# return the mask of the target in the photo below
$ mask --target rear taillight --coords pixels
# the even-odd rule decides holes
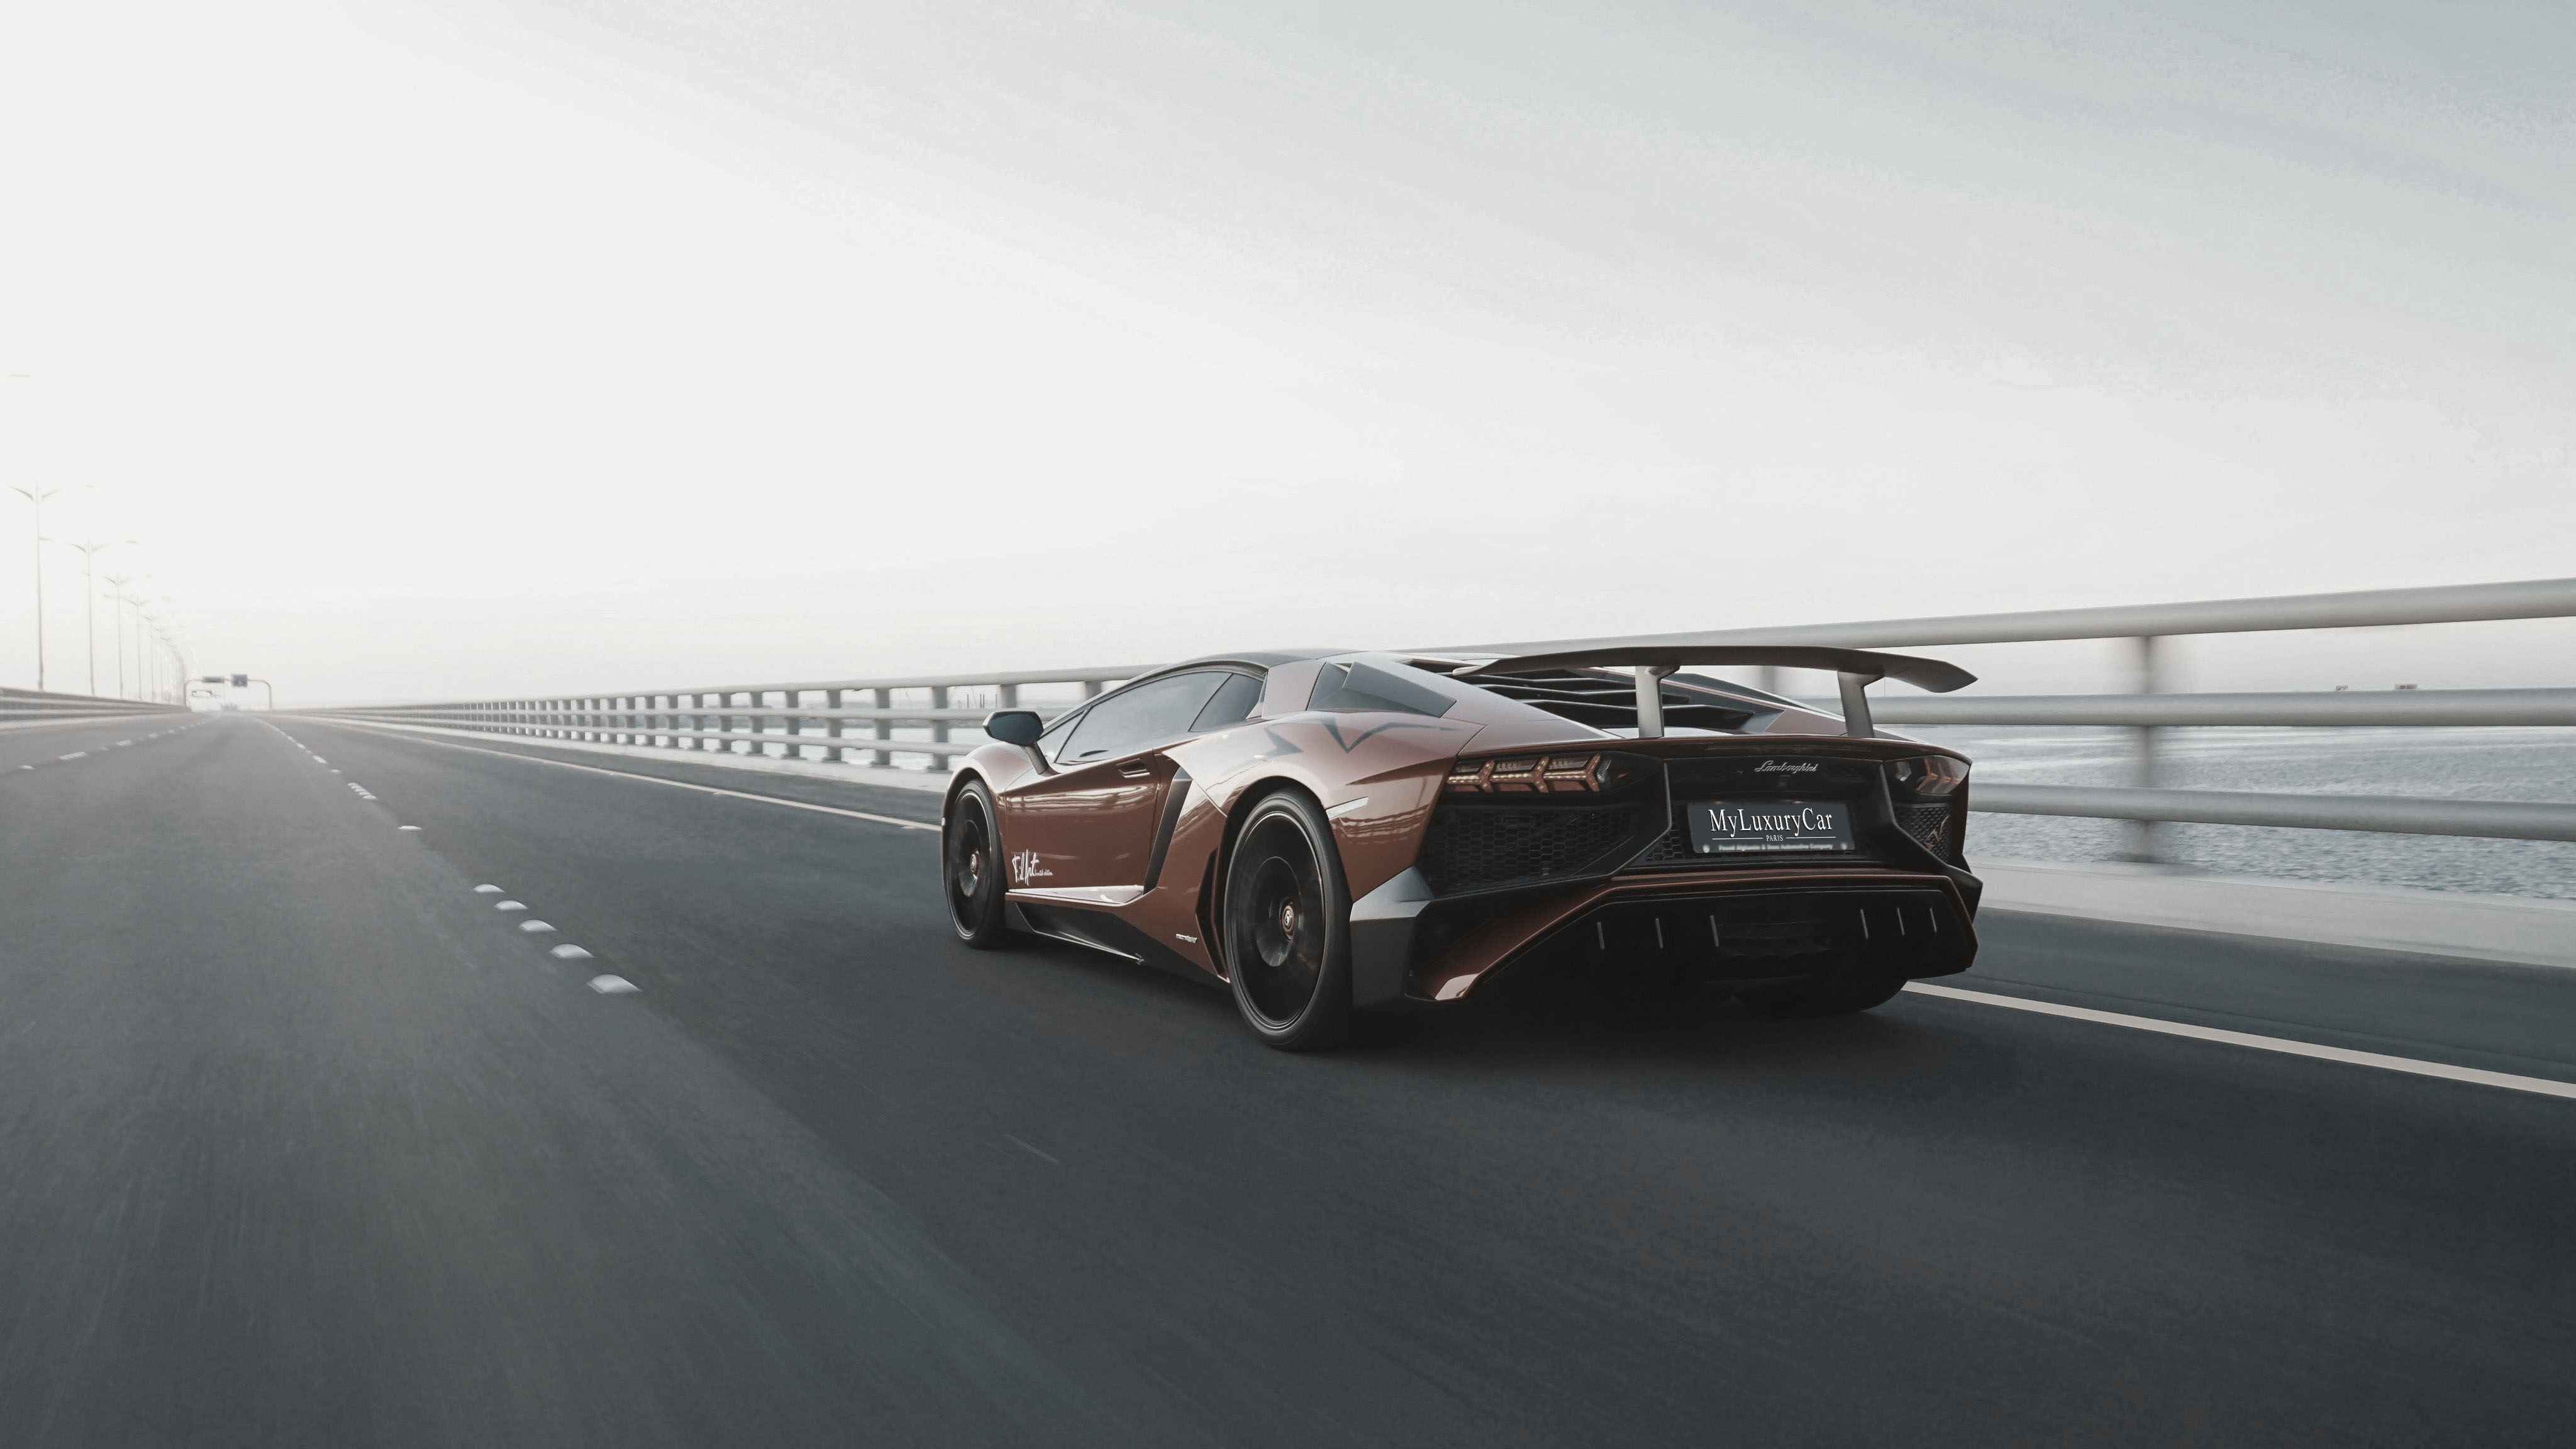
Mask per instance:
[[[1595,792],[1609,788],[1626,777],[1613,757],[1600,753],[1549,753],[1455,762],[1446,780],[1445,790],[1464,793],[1562,793]]]
[[[1944,756],[1930,756],[1896,761],[1888,766],[1890,776],[1899,790],[1918,797],[1935,798],[1951,795],[1967,782],[1970,767],[1966,762]]]

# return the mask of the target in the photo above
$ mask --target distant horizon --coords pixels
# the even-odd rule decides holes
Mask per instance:
[[[2576,100],[2555,71],[2576,15],[2535,5],[2463,14],[2089,4],[2037,18],[2008,7],[1301,6],[1121,4],[1077,13],[1010,0],[694,7],[664,0],[256,0],[220,12],[150,0],[138,10],[26,12],[0,30],[0,173],[37,223],[0,235],[0,486],[60,490],[45,512],[48,685],[87,684],[80,542],[188,636],[201,673],[252,668],[297,702],[464,698],[1171,658],[1271,641],[1574,637],[2561,577],[2575,530]],[[2563,684],[2576,628],[2461,625],[2447,633],[2185,642],[2173,667],[2208,688]],[[0,490],[0,683],[34,684],[31,512]],[[2100,688],[2117,662],[2089,646],[2034,646],[1971,666],[2024,690]]]

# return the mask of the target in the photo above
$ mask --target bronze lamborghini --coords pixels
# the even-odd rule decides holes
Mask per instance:
[[[1305,651],[1218,656],[1169,666],[1049,719],[1032,710],[999,710],[951,782],[943,810],[943,887],[957,935],[971,947],[999,947],[1023,932],[1080,944],[1225,985],[1251,1029],[1274,1047],[1305,1050],[1345,1040],[1373,1018],[1516,994],[1677,1000],[1722,991],[1765,1013],[1812,1015],[1867,1011],[1912,979],[1964,971],[1973,961],[1979,883],[1963,865],[1969,762],[1956,752],[1874,732],[1865,687],[1882,677],[1947,691],[1973,678],[1940,661],[1848,649],[1608,648],[1500,658]],[[1829,670],[1842,677],[1842,713],[1827,713],[1692,667],[1761,665]]]

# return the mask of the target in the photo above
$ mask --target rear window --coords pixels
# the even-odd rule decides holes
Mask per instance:
[[[1204,732],[1238,723],[1248,718],[1259,704],[1263,693],[1263,682],[1255,677],[1231,673],[1202,711],[1192,727],[1192,733]]]

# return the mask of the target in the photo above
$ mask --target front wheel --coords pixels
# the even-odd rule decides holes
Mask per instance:
[[[1253,805],[1228,859],[1222,903],[1224,955],[1239,1013],[1264,1042],[1281,1050],[1302,1051],[1337,1045],[1350,1038],[1354,1015],[1348,966],[1349,900],[1328,822],[1318,807],[1300,794],[1282,792]]]
[[[1009,933],[1004,921],[1002,868],[992,795],[980,781],[968,781],[951,801],[943,830],[942,866],[943,890],[957,937],[971,948],[991,949],[1005,944]]]

